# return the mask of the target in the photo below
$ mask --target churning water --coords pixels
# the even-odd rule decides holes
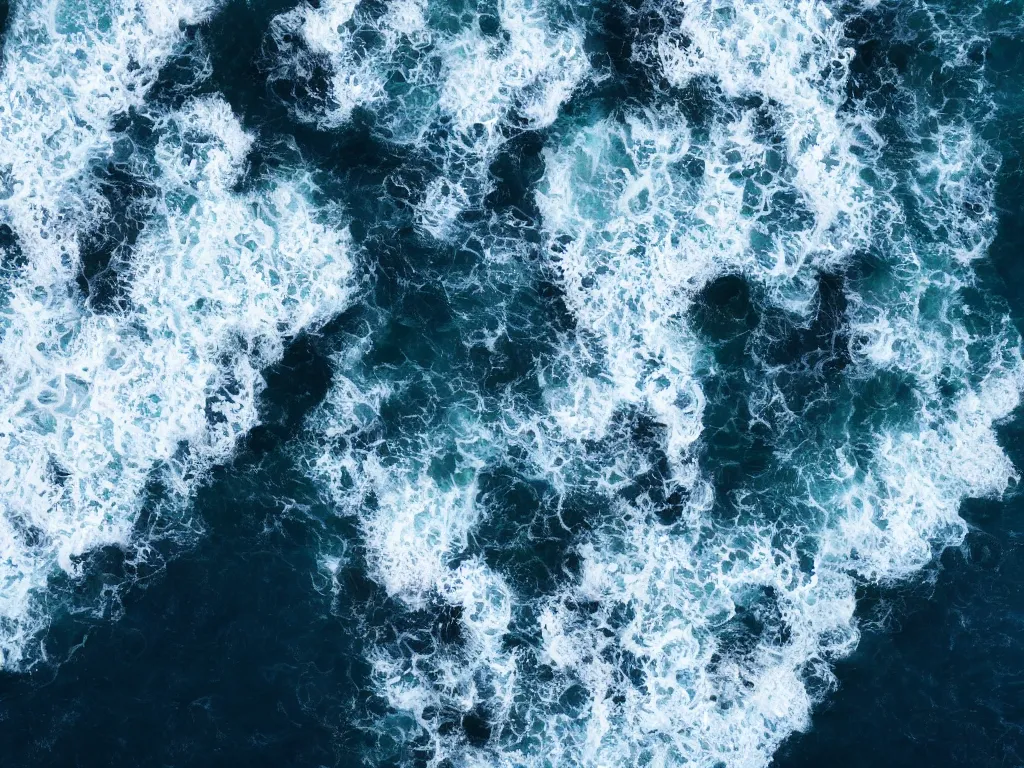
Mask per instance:
[[[0,104],[0,748],[4,765],[531,766],[748,768],[818,765],[1006,766],[1024,764],[1024,523],[1017,488],[1024,438],[1014,420],[1023,387],[1024,265],[1024,8],[1018,0],[249,0],[15,0],[5,9]]]

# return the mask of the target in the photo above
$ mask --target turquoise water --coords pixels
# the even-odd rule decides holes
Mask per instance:
[[[282,2],[47,2],[7,7],[0,89],[0,652],[0,736],[9,765],[271,765],[578,766],[1017,765],[1024,755],[1019,660],[1023,644],[1018,470],[1024,459],[1017,415],[1021,387],[1019,246],[1021,6],[1017,3],[633,2]]]

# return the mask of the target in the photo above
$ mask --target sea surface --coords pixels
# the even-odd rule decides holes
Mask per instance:
[[[1024,765],[1024,425],[1019,397],[1024,388],[1024,2],[1012,0],[11,0],[0,7],[0,766],[482,766],[759,768]]]

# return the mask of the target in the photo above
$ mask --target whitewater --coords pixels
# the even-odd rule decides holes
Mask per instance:
[[[1019,333],[983,268],[999,227],[1000,109],[981,51],[993,38],[1021,31],[1012,4],[994,2],[715,0],[586,3],[579,0],[326,0],[275,5],[259,35],[260,92],[280,111],[264,121],[214,86],[204,30],[228,5],[217,0],[47,0],[12,3],[4,38],[0,103],[0,669],[21,676],[48,665],[47,629],[65,613],[104,599],[87,585],[96,557],[113,547],[142,562],[162,538],[184,559],[204,528],[193,501],[218,468],[230,471],[266,418],[267,377],[301,339],[327,340],[331,383],[280,448],[329,515],[351,524],[351,535],[319,535],[310,589],[326,584],[368,670],[367,707],[349,714],[369,739],[366,764],[445,766],[767,766],[788,737],[813,727],[815,708],[836,693],[835,663],[854,653],[863,632],[862,591],[915,581],[942,551],[965,541],[964,500],[1009,497],[1019,478],[996,433],[1019,406],[1024,374]],[[322,512],[293,500],[282,505],[319,532]],[[355,571],[375,585],[370,598],[344,602]],[[324,158],[351,152],[343,173]]]

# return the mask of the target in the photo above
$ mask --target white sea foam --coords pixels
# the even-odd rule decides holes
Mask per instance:
[[[766,766],[783,739],[809,725],[813,705],[834,685],[830,664],[854,650],[859,638],[855,596],[858,585],[909,578],[967,532],[958,508],[967,497],[1001,496],[1017,477],[993,429],[1017,407],[1024,374],[1016,331],[997,309],[970,304],[963,290],[977,283],[972,267],[994,238],[994,157],[967,116],[942,119],[926,102],[907,120],[915,156],[888,151],[871,115],[845,96],[851,58],[842,24],[824,2],[705,0],[666,12],[669,30],[639,56],[677,87],[701,86],[714,100],[706,124],[692,125],[671,106],[616,111],[564,132],[549,146],[536,199],[543,218],[545,260],[576,323],[554,355],[536,366],[542,403],[480,401],[472,419],[436,419],[385,461],[371,442],[356,450],[347,438],[403,386],[367,399],[347,375],[310,425],[333,441],[316,459],[340,507],[361,516],[372,573],[389,594],[427,615],[440,604],[463,607],[461,642],[443,641],[429,628],[424,651],[388,646],[371,649],[378,691],[406,720],[406,737],[432,745],[431,764],[533,766]],[[549,484],[562,503],[590,502],[586,530],[573,541],[580,568],[540,597],[515,594],[513,577],[470,556],[474,533],[494,510],[473,483],[497,463]],[[742,477],[727,499],[716,499],[705,422],[710,408],[702,382],[724,374],[692,318],[705,288],[726,275],[743,277],[762,317],[741,364],[751,428],[767,433],[772,455],[767,470]],[[828,276],[844,299],[825,349],[780,361],[770,356],[772,323],[809,334],[827,313],[818,283]],[[670,468],[657,490],[677,498],[668,520],[652,492],[626,493],[655,469],[656,459],[629,434],[639,415],[655,421],[657,447]],[[461,732],[444,712],[487,716],[486,738]],[[510,652],[501,644],[520,608],[532,642]],[[430,473],[431,460],[454,451],[457,482]],[[502,268],[514,259],[494,249],[483,268]],[[423,221],[442,232],[450,214]]]
[[[3,337],[1,398],[4,403],[2,533],[4,571],[2,605],[2,664],[17,665],[24,646],[44,617],[30,615],[29,594],[44,585],[55,560],[71,570],[71,557],[98,542],[124,540],[125,522],[99,513],[76,524],[73,497],[81,492],[63,464],[41,445],[41,440],[64,443],[59,453],[88,464],[92,450],[73,443],[57,424],[89,409],[91,380],[102,357],[73,366],[54,365],[51,356],[91,356],[90,346],[112,333],[109,319],[83,324],[82,306],[73,282],[79,268],[77,236],[107,216],[105,203],[88,176],[89,164],[110,153],[115,137],[111,124],[114,116],[140,104],[163,63],[181,46],[183,24],[198,24],[214,9],[214,3],[202,0],[169,4],[137,2],[99,3],[40,2],[15,5],[6,38],[0,96],[3,191],[0,221],[12,229],[25,264],[5,298],[0,320]],[[118,493],[109,481],[104,496]],[[68,507],[56,509],[62,498]]]
[[[139,173],[147,173],[158,194],[121,278],[130,310],[104,315],[87,305],[76,286],[79,238],[110,215],[88,176],[90,164],[107,156],[120,139],[111,126],[115,115],[140,106],[162,63],[179,48],[185,26],[207,18],[215,3],[51,3],[17,7],[8,37],[0,96],[8,193],[0,206],[3,222],[13,230],[23,258],[0,312],[0,424],[0,584],[0,664],[13,668],[38,658],[29,646],[47,620],[43,605],[48,583],[58,570],[79,575],[83,557],[105,545],[129,545],[148,482],[163,481],[174,504],[184,500],[212,463],[229,458],[238,437],[256,424],[260,369],[280,358],[284,339],[325,321],[349,301],[351,268],[347,233],[333,213],[316,210],[309,201],[311,185],[299,171],[247,193],[235,192],[252,142],[224,101],[210,97],[157,120],[156,169],[134,158],[120,158]]]
[[[990,207],[992,163],[984,149],[962,130],[939,128],[935,152],[922,156],[913,184],[935,242],[883,242],[899,281],[900,304],[884,304],[885,295],[854,294],[851,330],[873,338],[856,348],[860,377],[895,365],[917,376],[920,413],[905,431],[871,434],[872,459],[860,466],[841,449],[836,461],[803,463],[814,454],[789,453],[807,480],[787,503],[806,507],[817,526],[790,539],[786,515],[753,509],[755,524],[716,531],[704,509],[698,529],[670,532],[644,507],[622,510],[623,528],[600,531],[584,549],[583,576],[549,607],[544,626],[545,648],[554,666],[585,682],[591,694],[586,732],[564,764],[630,764],[765,765],[784,736],[808,724],[813,695],[808,680],[828,681],[827,661],[849,652],[857,641],[851,572],[865,579],[886,581],[910,575],[931,560],[934,546],[959,543],[966,530],[957,510],[964,497],[1002,494],[1015,475],[991,428],[1017,405],[1022,372],[1014,334],[1003,325],[987,343],[998,352],[979,387],[948,403],[937,394],[939,375],[971,380],[964,330],[945,317],[934,323],[909,309],[927,291],[940,291],[947,308],[957,303],[957,266],[984,252],[992,236]],[[680,48],[671,35],[658,48],[669,78],[681,84],[696,76],[712,77],[727,97],[762,95],[786,138],[778,189],[791,184],[811,215],[806,225],[777,238],[774,266],[759,260],[757,214],[771,216],[772,194],[723,222],[744,173],[714,174],[713,158],[745,156],[712,143],[696,194],[666,171],[651,196],[662,222],[710,209],[718,213],[712,249],[693,242],[697,227],[687,221],[680,236],[664,222],[645,228],[645,210],[628,210],[633,185],[649,188],[651,162],[638,161],[636,149],[623,162],[601,135],[612,131],[620,146],[645,147],[646,136],[627,125],[590,129],[548,160],[548,180],[539,200],[555,244],[553,256],[576,316],[603,341],[614,390],[622,402],[634,402],[645,378],[635,359],[656,361],[653,375],[665,376],[665,353],[685,348],[687,300],[718,274],[740,273],[789,310],[800,310],[800,285],[820,270],[834,270],[889,229],[871,220],[904,215],[897,203],[861,183],[863,118],[848,124],[838,111],[847,53],[840,48],[841,30],[823,5],[699,3],[685,7]],[[751,609],[767,587],[775,618],[758,617],[766,626],[755,647],[738,658],[725,655],[731,617]],[[645,153],[681,170],[683,128],[656,131],[665,148]],[[647,405],[666,427],[666,452],[685,451],[701,431],[698,413],[691,440],[672,439],[678,424],[656,400]],[[669,368],[668,380],[691,386],[693,363]],[[813,564],[801,563],[791,543],[810,538]],[[639,680],[623,681],[617,664],[625,652]],[[591,169],[601,162],[619,183],[594,182]],[[765,163],[770,149],[743,142],[754,162]],[[613,214],[616,189],[623,189],[629,216]],[[565,608],[582,600],[597,603],[596,615]],[[666,250],[688,271],[664,268]],[[872,332],[856,321],[868,305]],[[616,612],[633,617],[623,628],[613,625]],[[760,504],[787,504],[775,495]]]
[[[491,722],[504,721],[512,705],[519,661],[503,644],[512,618],[514,596],[506,581],[478,556],[466,558],[470,534],[480,519],[476,473],[486,462],[469,447],[461,453],[461,466],[452,480],[439,481],[428,469],[431,458],[444,450],[427,439],[405,461],[383,460],[374,450],[353,450],[348,438],[371,427],[383,399],[395,393],[366,381],[357,387],[350,378],[342,377],[312,418],[327,448],[313,459],[312,472],[325,483],[331,501],[360,520],[371,576],[409,610],[433,612],[442,604],[459,610],[454,619],[463,642],[454,646],[432,641],[430,650],[410,653],[406,643],[371,648],[370,656],[377,693],[395,709],[413,717],[413,731],[429,734],[435,763],[447,758],[470,759],[460,733],[443,734],[443,724],[456,713],[461,717],[484,707]],[[454,411],[448,419],[454,430],[443,439],[476,444],[486,456],[501,446],[489,429]]]
[[[52,243],[61,243],[56,228],[84,226],[89,218],[103,215],[103,204],[85,174],[88,165],[109,151],[115,136],[110,126],[114,117],[141,103],[162,65],[182,45],[182,25],[196,24],[208,17],[217,4],[212,0],[197,0],[168,3],[128,2],[51,2],[18,4],[13,11],[5,48],[0,114],[3,118],[4,172],[4,220],[15,229],[24,251],[52,253],[54,259],[29,258],[35,271],[67,269]],[[64,257],[63,262],[75,261],[73,255]],[[75,247],[70,243],[62,243],[65,250]]]
[[[338,127],[349,120],[353,109],[387,98],[400,102],[422,123],[421,132],[439,112],[453,119],[459,140],[486,146],[501,141],[502,124],[511,109],[517,109],[531,128],[547,127],[555,120],[559,109],[588,71],[580,29],[551,27],[542,7],[516,0],[498,3],[498,21],[505,37],[484,34],[480,28],[481,11],[472,10],[465,19],[449,19],[447,9],[433,9],[446,23],[457,22],[458,32],[428,26],[428,4],[422,0],[393,3],[381,17],[359,16],[357,3],[350,0],[331,0],[314,9],[304,4],[275,18],[271,35],[283,54],[276,63],[278,76],[308,77],[317,56],[326,62],[332,75],[331,89],[316,121],[327,127]],[[378,33],[378,45],[365,52],[355,42],[355,31],[369,28]],[[389,93],[385,82],[398,74],[407,88]],[[434,98],[424,101],[417,98],[424,91],[433,92]],[[303,113],[308,119],[317,117],[316,111]],[[301,38],[302,46],[296,46],[293,36]]]
[[[417,219],[423,231],[441,240],[448,237],[457,218],[466,209],[479,205],[490,188],[489,167],[496,153],[515,132],[551,126],[565,102],[588,76],[589,64],[584,51],[582,29],[554,21],[558,10],[522,0],[504,0],[496,5],[500,34],[487,34],[480,29],[485,14],[474,8],[460,17],[446,7],[432,7],[424,0],[408,0],[394,4],[381,16],[361,15],[355,2],[326,2],[315,10],[304,4],[276,18],[271,32],[278,52],[272,78],[310,82],[318,65],[327,65],[331,82],[328,94],[307,94],[291,101],[296,116],[334,130],[349,121],[356,106],[375,111],[379,130],[389,140],[412,144],[435,155],[442,174],[429,183],[417,205]],[[368,47],[356,41],[359,30],[374,32],[377,43]],[[447,135],[438,143],[439,130]]]
[[[355,107],[369,105],[384,97],[385,80],[375,69],[373,60],[359,59],[353,51],[354,41],[350,23],[358,5],[357,0],[329,0],[316,9],[304,4],[275,18],[272,27],[272,34],[281,50],[289,50],[292,55],[280,63],[274,77],[290,80],[309,76],[319,60],[327,60],[332,72],[329,95],[312,110],[302,104],[293,104],[297,115],[328,127],[337,127],[348,121]],[[294,36],[302,39],[303,47],[298,47],[293,42]]]

